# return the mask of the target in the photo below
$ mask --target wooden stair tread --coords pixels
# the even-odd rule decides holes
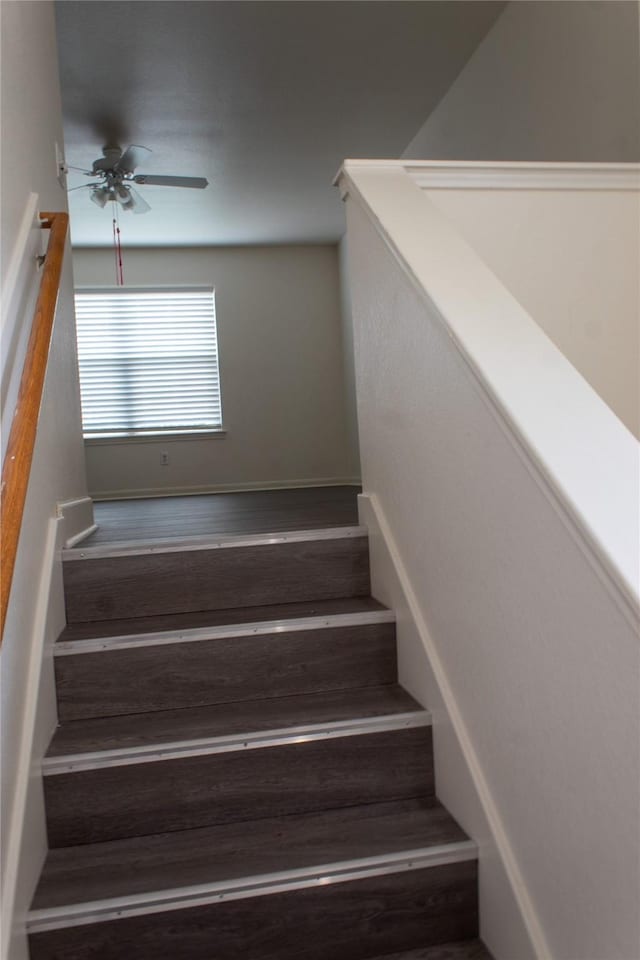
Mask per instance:
[[[213,705],[208,706],[113,717],[97,718],[72,721],[59,727],[49,746],[47,757],[54,757],[218,737],[230,736],[362,718],[376,717],[423,710],[421,706],[397,684],[388,685]]]
[[[468,837],[434,797],[374,804],[310,814],[286,816],[64,848],[50,851],[32,905],[34,910],[246,877],[259,876],[464,841]]]
[[[492,960],[492,957],[481,940],[467,940],[453,943],[446,943],[398,953],[387,954],[369,959],[371,960]]]
[[[372,597],[360,596],[334,599],[212,610],[123,619],[83,622],[68,624],[57,639],[62,642],[121,636],[143,635],[148,633],[165,632],[248,623],[377,611],[387,609]]]
[[[309,601],[370,595],[368,540],[362,527],[308,531],[304,534],[269,536],[247,540],[234,538],[221,548],[219,541],[184,544],[124,545],[122,549],[87,548],[86,552],[64,551],[63,575],[67,621],[71,623],[130,618]]]
[[[168,545],[113,542],[65,552],[63,568],[68,620],[54,658],[61,719],[42,768],[50,847],[27,922],[32,960],[120,959],[134,953],[139,960],[210,960],[212,943],[218,960],[327,960],[492,960],[477,937],[477,847],[435,798],[431,716],[397,684],[394,615],[371,597],[366,529],[313,531],[305,524],[304,533],[280,538],[254,537],[213,542],[206,538]]]
[[[324,487],[307,487],[149,498],[95,502],[94,511],[98,530],[80,544],[79,548],[120,541],[126,538],[185,536],[196,534],[253,533],[276,530],[292,530],[357,524],[358,520],[357,497],[362,488],[352,485],[337,485]]]

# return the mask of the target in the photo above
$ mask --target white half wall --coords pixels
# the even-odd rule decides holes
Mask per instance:
[[[344,375],[337,246],[310,246],[149,249],[124,249],[125,282],[131,286],[211,284],[215,288],[222,395],[224,435],[200,439],[172,439],[87,443],[86,454],[90,493],[98,497],[337,482],[354,481],[354,454],[348,431]],[[111,250],[75,249],[74,268],[77,286],[113,285],[113,255]],[[161,466],[161,450],[169,453],[169,465]]]
[[[640,161],[640,66],[639,7],[636,0],[511,0],[454,82],[402,155],[407,158],[457,160]]]
[[[23,960],[27,955],[24,919],[46,850],[46,832],[38,764],[57,719],[52,665],[41,657],[65,621],[61,577],[55,570],[57,500],[84,499],[86,490],[76,359],[70,251],[67,247],[30,480],[0,658],[2,753],[2,960]],[[23,346],[33,318],[34,291],[39,281],[31,230],[21,231],[21,224],[33,222],[33,208],[51,212],[66,210],[66,193],[57,180],[55,144],[62,144],[62,133],[53,2],[24,3],[11,1],[0,4],[2,56],[2,279],[14,286],[3,305],[3,337]],[[3,365],[3,378],[13,374]]]
[[[439,799],[479,847],[479,897],[480,935],[491,943],[494,957],[508,960],[542,960],[528,929],[516,895],[516,887],[496,843],[494,810],[486,811],[481,797],[473,748],[434,642],[420,609],[420,605],[380,502],[374,494],[360,494],[359,499],[359,520],[368,530],[372,595],[395,612],[399,682],[415,699],[429,710],[432,720],[436,792]],[[493,822],[489,822],[488,811],[493,815]]]
[[[374,586],[384,578],[390,543],[398,560],[392,579],[404,570],[404,591],[415,599],[405,638],[419,620],[438,683],[454,758],[462,743],[475,793],[481,800],[489,837],[475,814],[471,785],[461,797],[448,790],[457,775],[444,777],[448,800],[471,832],[480,829],[482,934],[497,960],[513,960],[530,953],[540,958],[629,960],[637,955],[640,938],[640,862],[635,841],[640,813],[640,743],[637,735],[640,646],[638,639],[638,444],[417,186],[395,166],[348,163],[340,185],[346,191],[354,319],[357,393],[363,484],[387,530],[383,551],[372,545]],[[406,662],[413,689],[429,696],[430,677],[418,677],[418,659]],[[498,869],[483,869],[483,857],[499,857]],[[509,878],[510,897],[505,898],[499,881]],[[516,946],[524,927],[530,947]]]

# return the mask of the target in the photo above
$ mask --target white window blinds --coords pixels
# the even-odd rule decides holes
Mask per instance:
[[[84,436],[89,438],[189,433],[220,429],[222,425],[214,294],[210,289],[115,290],[78,290],[75,295],[78,350]]]

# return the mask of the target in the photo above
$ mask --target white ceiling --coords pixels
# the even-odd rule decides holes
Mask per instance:
[[[106,140],[142,144],[154,151],[138,172],[208,177],[209,187],[203,191],[152,186],[138,188],[153,210],[142,217],[123,212],[120,219],[126,245],[186,245],[321,242],[337,240],[343,231],[343,211],[331,181],[344,157],[399,157],[505,5],[501,2],[450,0],[257,0],[63,0],[56,4],[67,164],[89,169]],[[88,189],[70,192],[72,239],[77,246],[102,246],[112,242],[112,206],[102,210],[90,202]],[[69,187],[88,182],[81,173],[70,171]]]

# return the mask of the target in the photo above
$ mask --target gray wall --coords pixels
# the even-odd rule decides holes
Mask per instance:
[[[407,148],[403,156],[414,159],[584,161],[640,161],[640,81],[638,3],[633,0],[526,2],[510,2],[470,59],[467,65]]]
[[[86,450],[90,493],[102,496],[240,488],[348,481],[353,478],[354,458],[350,446],[345,398],[337,246],[309,246],[149,249],[124,250],[124,265],[126,285],[211,284],[215,287],[225,436],[203,438],[87,443]],[[113,283],[113,262],[111,250],[80,249],[73,252],[76,285],[109,285]],[[169,452],[169,466],[160,465],[160,451]]]
[[[360,476],[359,440],[358,433],[354,355],[353,324],[347,234],[342,237],[338,248],[339,253],[340,288],[345,398],[350,457],[350,470],[356,476]]]
[[[640,263],[640,193],[596,188],[589,190],[498,190],[466,189],[428,190],[425,195],[439,207],[541,328],[633,434],[640,439],[640,290],[637,271]]]

